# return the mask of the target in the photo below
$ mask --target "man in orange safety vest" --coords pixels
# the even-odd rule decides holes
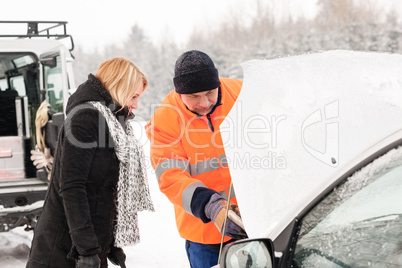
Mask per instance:
[[[224,242],[234,239],[245,237],[245,232],[240,226],[230,219],[226,219],[226,227],[223,231],[227,210],[227,202],[230,202],[230,208],[240,215],[234,191],[229,194],[231,179],[220,131],[219,126],[233,106],[240,92],[242,85],[242,81],[234,79],[220,78],[212,60],[207,54],[196,50],[191,50],[180,55],[176,61],[173,82],[176,89],[169,93],[154,113],[151,119],[146,126],[146,132],[151,144],[151,161],[154,168],[160,189],[174,205],[177,228],[180,234],[186,241],[186,249],[191,267],[210,267],[218,264],[219,247],[224,234]]]

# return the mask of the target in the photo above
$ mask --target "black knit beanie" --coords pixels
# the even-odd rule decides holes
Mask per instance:
[[[214,89],[220,86],[220,82],[218,72],[211,58],[206,54],[200,51],[195,50],[191,50],[184,53],[177,59],[175,66],[175,72],[173,80],[176,92],[180,94],[190,94]]]

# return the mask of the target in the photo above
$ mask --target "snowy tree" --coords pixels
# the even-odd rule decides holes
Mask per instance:
[[[75,68],[77,81],[84,82],[89,72],[95,72],[100,63],[105,59],[116,56],[124,56],[136,63],[147,75],[149,82],[149,87],[140,99],[139,109],[136,114],[147,121],[156,107],[173,87],[174,64],[178,56],[186,50],[198,49],[209,54],[214,61],[221,76],[243,79],[243,71],[240,64],[251,59],[263,59],[298,53],[303,53],[320,50],[340,49],[374,51],[382,51],[396,53],[402,53],[402,40],[401,23],[397,14],[392,10],[389,14],[382,13],[369,2],[358,2],[354,0],[318,0],[319,11],[313,19],[307,19],[303,17],[278,20],[275,16],[275,5],[282,2],[276,1],[255,0],[246,3],[245,8],[237,9],[228,9],[221,22],[210,25],[204,28],[197,26],[193,31],[187,43],[179,47],[166,32],[158,44],[152,43],[145,32],[138,25],[134,25],[126,39],[123,43],[109,45],[101,51],[95,51],[85,52],[78,47],[75,51],[76,61]]]

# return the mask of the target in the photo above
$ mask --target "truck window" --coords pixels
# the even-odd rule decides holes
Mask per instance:
[[[31,55],[25,55],[18,58],[13,59],[13,62],[16,68],[18,68],[26,66],[31,64],[35,62]]]
[[[10,79],[11,89],[17,91],[19,96],[26,96],[26,89],[25,85],[24,78],[21,74],[20,76],[13,77]]]
[[[60,58],[59,55],[56,59],[56,66],[44,66],[45,80],[46,95],[46,99],[51,106],[52,110],[59,112],[63,112],[63,101],[62,78],[62,74]]]
[[[5,79],[0,79],[0,90],[5,91],[5,89],[9,86],[7,84],[7,80]]]

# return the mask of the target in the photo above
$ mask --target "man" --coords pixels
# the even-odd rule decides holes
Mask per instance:
[[[226,227],[223,231],[226,215],[228,196],[232,207],[239,214],[236,199],[233,192],[229,195],[231,179],[219,128],[219,126],[234,104],[239,94],[242,84],[240,80],[220,78],[213,62],[208,55],[199,51],[193,50],[183,53],[177,60],[175,66],[175,75],[173,79],[175,91],[170,92],[156,110],[146,128],[147,135],[151,142],[151,159],[158,181],[160,189],[174,205],[177,227],[180,234],[186,241],[186,249],[191,267],[210,267],[218,264],[219,248],[224,231],[225,237],[225,242],[245,235],[244,231],[230,219],[226,219]]]

